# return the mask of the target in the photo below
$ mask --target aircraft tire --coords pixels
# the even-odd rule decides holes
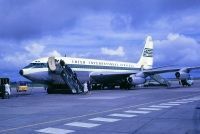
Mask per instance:
[[[102,84],[100,86],[101,91],[102,90],[106,87]]]
[[[53,94],[53,91],[51,87],[48,87],[47,90],[47,94]]]

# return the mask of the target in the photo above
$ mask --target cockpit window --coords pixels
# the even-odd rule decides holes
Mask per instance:
[[[23,68],[47,68],[47,63],[31,63],[27,66]]]

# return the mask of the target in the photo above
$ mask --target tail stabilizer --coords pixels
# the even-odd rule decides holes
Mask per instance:
[[[141,68],[142,69],[151,69],[153,65],[153,41],[151,36],[147,36],[144,48],[141,56],[139,62],[138,60],[137,66]]]

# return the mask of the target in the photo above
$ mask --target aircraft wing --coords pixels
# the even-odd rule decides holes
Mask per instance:
[[[158,68],[146,70],[143,70],[143,73],[147,75],[151,75],[165,73],[171,72],[182,71],[188,72],[188,73],[192,70],[196,69],[200,69],[200,66],[196,66],[198,67],[189,67],[179,68],[181,67],[177,68]]]
[[[179,68],[181,67],[177,68],[179,67],[175,68],[169,68],[165,67],[163,68],[159,67],[161,68],[156,68],[145,70],[139,70],[124,72],[108,72],[110,71],[102,72],[92,72],[90,75],[91,77],[96,76],[105,76],[110,77],[108,76],[116,77],[114,76],[119,77],[127,77],[133,74],[142,73],[143,73],[148,76],[151,75],[165,73],[172,72],[181,71],[185,71],[190,72],[192,70],[196,69],[200,69],[200,66],[196,66],[198,67],[189,67]]]
[[[131,81],[135,80],[133,83],[137,85],[138,84],[140,84],[144,82],[145,78],[149,76],[160,83],[164,83],[166,84],[168,83],[166,79],[161,77],[159,74],[172,72],[176,72],[175,75],[177,79],[188,79],[189,77],[189,72],[194,69],[200,69],[200,66],[196,66],[198,67],[194,67],[174,68],[166,68],[168,67],[162,68],[156,68],[145,70],[138,70],[126,72],[93,72],[90,74],[90,78],[95,81],[97,82],[104,83],[109,83],[116,82],[118,83],[123,82],[129,80],[131,80],[128,82],[133,82]]]

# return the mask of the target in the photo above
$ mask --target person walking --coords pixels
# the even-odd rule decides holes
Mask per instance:
[[[86,81],[84,84],[84,93],[88,93],[88,86]]]
[[[7,82],[5,85],[5,90],[8,94],[10,96],[11,95],[11,91],[10,86]]]

